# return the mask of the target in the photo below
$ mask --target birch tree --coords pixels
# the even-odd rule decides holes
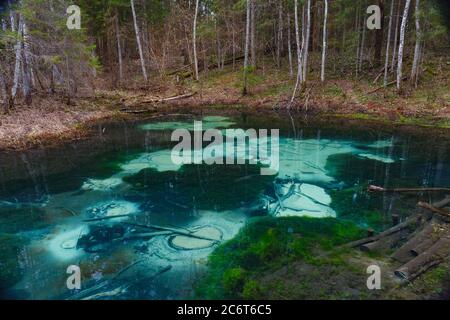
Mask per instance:
[[[248,92],[248,76],[249,60],[249,56],[250,34],[250,30],[251,8],[252,3],[251,5],[252,0],[246,0],[246,30],[245,43],[244,64],[244,84],[243,93],[245,96]]]
[[[391,3],[389,21],[388,30],[388,34],[386,46],[385,62],[384,69],[384,81],[383,83],[385,88],[387,85],[388,73],[389,57],[390,47],[392,28],[393,16],[394,8],[394,4],[395,0],[392,0]]]
[[[194,17],[193,28],[193,50],[194,66],[195,76],[195,80],[199,80],[198,61],[197,55],[196,40],[196,36],[197,18],[198,14],[199,0],[196,0]]]
[[[278,13],[278,24],[277,43],[277,65],[279,69],[281,65],[281,54],[283,43],[283,15],[282,0],[279,0]]]
[[[401,90],[402,74],[402,70],[403,56],[404,46],[405,34],[408,16],[409,9],[411,1],[412,0],[406,0],[405,7],[404,7],[402,19],[400,31],[400,36],[398,54],[397,75],[397,90],[399,91]]]
[[[117,51],[119,67],[119,82],[122,82],[123,78],[123,66],[122,55],[121,38],[120,33],[119,18],[117,10],[116,9],[115,22],[115,31],[116,35]]]
[[[255,0],[251,0],[250,2],[251,8],[251,13],[250,17],[251,29],[251,64],[255,69],[256,67],[256,7]]]
[[[134,26],[136,37],[137,43],[140,59],[143,76],[145,81],[147,82],[148,80],[143,51],[141,41],[141,37],[140,32],[137,21],[136,13],[135,9],[134,0],[130,0],[134,24]]]
[[[397,54],[397,48],[399,28],[399,24],[400,18],[399,20],[400,15],[401,3],[402,0],[398,0],[397,11],[395,24],[394,41],[393,51],[392,54],[391,71],[393,71],[395,67],[396,58]]]
[[[420,17],[419,18],[420,12],[420,2],[419,0],[415,0],[415,17],[416,37],[413,62],[411,73],[411,82],[417,83],[419,72],[419,66],[418,68],[420,55],[421,42],[421,38]]]
[[[307,4],[306,15],[307,15],[306,20],[307,20],[306,29],[305,46],[303,52],[304,55],[303,60],[303,74],[302,81],[306,83],[307,73],[308,60],[309,48],[310,37],[311,25],[311,0],[307,0]]]
[[[288,107],[289,109],[294,100],[298,91],[300,83],[302,79],[302,50],[300,42],[299,26],[298,11],[298,0],[294,0],[294,10],[295,32],[296,43],[297,53],[297,74],[296,81],[292,97],[289,104],[288,103]]]
[[[327,28],[328,8],[328,0],[324,0],[324,13],[323,32],[323,36],[322,55],[321,74],[321,81],[324,82],[325,80],[325,64],[326,60],[327,40]]]

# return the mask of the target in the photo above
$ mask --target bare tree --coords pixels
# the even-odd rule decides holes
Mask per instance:
[[[396,25],[395,29],[394,38],[394,45],[392,54],[391,71],[393,71],[395,67],[395,65],[397,54],[397,48],[399,28],[399,24],[400,18],[399,20],[400,14],[401,4],[402,0],[398,0],[397,10],[396,19],[395,25]]]
[[[281,65],[281,54],[283,43],[283,15],[282,0],[279,0],[278,13],[278,24],[277,43],[277,65],[279,69]]]
[[[295,31],[296,38],[297,58],[297,76],[295,85],[292,97],[290,103],[289,102],[288,107],[289,109],[294,100],[298,91],[300,83],[302,79],[302,50],[300,42],[299,26],[298,11],[298,0],[294,0],[294,9]]]
[[[250,34],[250,28],[251,10],[252,0],[246,0],[246,33],[245,42],[244,73],[244,84],[243,93],[245,96],[248,92],[248,78],[249,56]]]
[[[404,46],[405,34],[408,16],[409,7],[410,7],[411,0],[406,0],[405,6],[403,12],[402,22],[401,22],[399,46],[398,54],[397,75],[397,90],[399,91],[401,90],[402,74],[402,70],[403,56]]]
[[[303,60],[303,76],[302,81],[306,83],[307,73],[308,60],[309,48],[310,37],[311,27],[311,0],[307,0],[307,7],[306,12],[307,16],[306,20],[307,20],[306,28],[306,32],[305,45],[303,52],[304,55]]]
[[[196,0],[195,10],[193,28],[193,48],[194,64],[195,74],[195,78],[198,82],[199,79],[198,62],[197,54],[196,41],[196,34],[197,18],[198,14],[199,0]]]
[[[384,87],[388,86],[387,85],[388,72],[389,58],[390,44],[391,40],[392,26],[393,19],[394,5],[395,0],[392,0],[391,3],[389,21],[388,32],[388,36],[386,46],[385,64],[384,67]]]
[[[321,74],[321,81],[324,82],[325,80],[325,65],[326,59],[327,39],[327,28],[328,8],[328,0],[324,0],[324,15],[323,32],[323,36],[322,55]]]
[[[288,38],[288,50],[289,68],[289,74],[292,79],[293,75],[293,68],[292,53],[291,34],[291,18],[289,13],[287,13],[287,22],[288,28],[287,32]]]
[[[251,27],[251,64],[255,69],[256,67],[256,7],[255,0],[251,0],[251,19],[250,17]]]
[[[122,53],[121,40],[119,22],[119,18],[118,13],[116,10],[116,14],[114,19],[115,21],[116,43],[117,41],[117,51],[119,67],[119,82],[122,82],[123,78],[123,68]]]
[[[418,77],[419,73],[419,61],[420,55],[421,42],[422,34],[421,36],[420,20],[420,16],[419,18],[420,12],[420,2],[419,0],[415,0],[415,17],[416,37],[413,62],[411,73],[411,81],[417,84]]]
[[[136,13],[135,9],[134,0],[130,0],[134,24],[134,26],[139,53],[142,71],[144,79],[147,83],[148,79],[147,74],[144,57],[141,42],[141,37],[140,32],[137,21]]]

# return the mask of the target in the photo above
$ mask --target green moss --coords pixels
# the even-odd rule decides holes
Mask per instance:
[[[347,262],[340,256],[344,251],[334,251],[338,245],[360,238],[364,235],[364,231],[349,222],[344,222],[333,219],[322,219],[291,217],[281,218],[262,217],[252,219],[239,233],[235,238],[220,246],[209,256],[209,272],[206,278],[198,283],[196,290],[197,298],[219,299],[226,298],[258,298],[260,292],[254,281],[258,282],[258,278],[264,274],[279,269],[299,260],[314,265],[326,265],[343,266]],[[239,286],[225,285],[225,283],[237,283],[230,280],[224,283],[225,274],[228,279],[239,279]],[[331,254],[317,254],[318,251]]]
[[[19,252],[26,243],[26,241],[24,238],[14,235],[0,233],[0,290],[7,289],[15,284],[20,280],[22,276],[22,271],[18,259]]]

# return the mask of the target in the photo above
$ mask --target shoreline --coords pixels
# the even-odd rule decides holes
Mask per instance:
[[[385,126],[423,128],[442,130],[450,130],[450,114],[437,117],[402,113],[386,113],[386,107],[372,108],[368,105],[349,102],[339,103],[329,100],[312,101],[307,107],[298,103],[293,105],[289,112],[284,106],[280,106],[276,100],[270,97],[260,99],[250,96],[235,98],[231,96],[225,97],[205,96],[198,94],[182,99],[165,102],[149,102],[149,96],[144,94],[123,98],[122,94],[111,91],[103,91],[94,97],[77,99],[73,105],[68,106],[56,99],[40,98],[31,107],[18,106],[11,114],[0,114],[0,152],[11,151],[23,151],[39,147],[52,147],[68,142],[88,138],[94,125],[106,122],[124,120],[153,119],[174,116],[182,114],[196,116],[206,113],[225,115],[234,115],[246,113],[253,114],[261,113],[274,115],[289,114],[294,118],[303,118],[310,121],[319,120],[340,120],[361,123],[368,123]],[[35,104],[40,105],[37,110]]]

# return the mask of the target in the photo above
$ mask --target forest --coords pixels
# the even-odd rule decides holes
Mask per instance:
[[[0,299],[120,300],[125,299],[238,299],[281,300],[390,299],[395,300],[450,299],[450,6],[446,0],[1,0],[0,6],[0,266]],[[202,142],[192,138],[194,162],[173,161],[176,131],[197,132],[199,120],[207,138]],[[69,270],[82,272],[82,281],[69,286]],[[276,158],[258,153],[266,143],[279,154]],[[250,131],[277,133],[276,139],[248,135]],[[202,143],[213,137],[218,148],[214,153]],[[259,174],[273,164],[277,171],[272,175]],[[379,280],[367,280],[372,273],[381,273]],[[234,133],[235,143],[231,151],[227,144]]]

